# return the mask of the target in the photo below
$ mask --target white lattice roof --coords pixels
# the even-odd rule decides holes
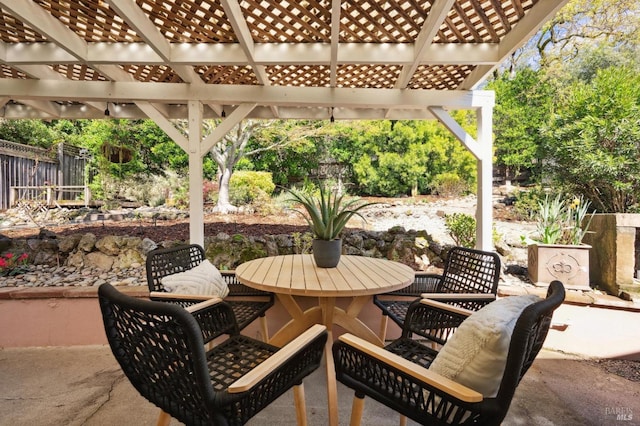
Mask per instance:
[[[474,90],[502,61],[529,38],[567,0],[296,0],[0,0],[0,105],[4,105],[1,115],[10,118],[102,118],[108,102],[111,116],[130,118],[147,117],[150,106],[167,119],[186,117],[188,101],[200,101],[206,105],[204,117],[220,117],[244,103],[256,103],[250,116],[264,118],[327,118],[333,106],[335,118],[432,118],[427,106],[473,106],[482,93]]]

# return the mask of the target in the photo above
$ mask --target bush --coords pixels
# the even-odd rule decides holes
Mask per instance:
[[[275,189],[275,185],[273,182],[271,173],[267,172],[247,171],[235,171],[231,177],[229,190],[231,203],[235,205],[242,205],[251,203],[259,198],[264,199],[264,196],[270,197]]]
[[[435,177],[431,186],[434,193],[439,195],[459,197],[469,192],[469,185],[456,173],[447,172],[438,175]]]
[[[449,233],[449,234],[457,245],[469,248],[474,248],[476,244],[476,221],[474,217],[468,214],[462,213],[454,213],[449,215],[445,215],[445,225]],[[492,229],[492,241],[495,247],[499,243],[503,236],[498,232],[494,226]]]
[[[473,216],[463,213],[454,213],[449,215],[445,215],[445,225],[450,235],[456,244],[456,245],[471,248],[475,247],[476,239],[476,221]]]
[[[533,220],[539,208],[539,204],[545,199],[546,194],[542,187],[536,186],[526,190],[521,190],[514,193],[515,197],[515,201],[513,207],[513,212],[514,210],[516,220],[524,220],[528,221]]]

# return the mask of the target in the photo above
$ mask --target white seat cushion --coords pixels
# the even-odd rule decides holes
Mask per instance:
[[[531,304],[542,299],[534,295],[505,297],[489,304],[471,315],[461,324],[453,335],[441,349],[429,368],[435,372],[481,393],[486,397],[493,397],[497,394],[504,372],[508,350],[515,323],[524,309]]]
[[[161,279],[161,282],[167,292],[177,294],[200,295],[207,295],[225,297],[229,294],[229,290],[227,285],[218,269],[206,259],[197,266],[189,270],[166,276]]]

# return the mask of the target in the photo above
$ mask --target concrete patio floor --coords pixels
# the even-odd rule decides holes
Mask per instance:
[[[584,358],[610,357],[640,359],[640,330],[637,312],[563,305],[554,317],[554,323],[567,326],[563,331],[552,329],[543,350],[519,386],[504,425],[640,425],[640,384],[609,373]],[[77,347],[13,348],[0,350],[0,425],[154,425],[159,410],[139,396],[123,375],[107,346],[75,346]],[[320,369],[305,381],[308,422],[312,426],[327,425],[324,369]],[[295,425],[295,416],[292,395],[288,393],[250,421],[249,425]],[[398,424],[398,414],[367,398],[363,425],[382,426]],[[340,425],[348,425],[353,391],[339,384]],[[171,425],[180,424],[174,420]]]

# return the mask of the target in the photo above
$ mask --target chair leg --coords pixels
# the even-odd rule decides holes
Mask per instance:
[[[261,330],[263,338],[263,342],[268,342],[269,340],[268,324],[267,322],[266,315],[262,315],[264,316],[259,317],[260,324],[261,326]]]
[[[407,424],[407,417],[402,415],[400,417],[399,425],[402,426],[406,426]]]
[[[352,409],[350,421],[350,426],[360,426],[364,408],[364,397],[359,397],[355,394],[352,405]]]
[[[160,414],[159,414],[157,422],[157,426],[167,426],[169,425],[171,420],[171,416],[167,413],[162,410],[161,410]]]
[[[385,341],[387,328],[388,322],[388,315],[382,315],[380,325],[379,334],[380,340],[384,343]]]
[[[294,396],[294,402],[296,410],[296,418],[298,426],[307,426],[306,407],[304,389],[303,384],[293,386]]]

